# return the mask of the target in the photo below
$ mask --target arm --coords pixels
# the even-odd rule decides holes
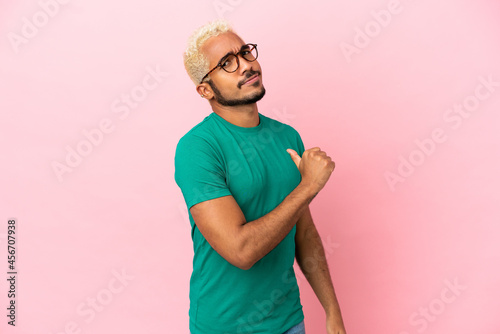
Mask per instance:
[[[272,211],[262,217],[251,222],[247,222],[240,208],[232,196],[225,196],[195,204],[190,209],[191,214],[199,230],[214,249],[230,263],[242,269],[248,269],[280,243],[291,230],[306,207],[318,192],[323,188],[334,168],[334,164],[326,153],[315,147],[304,152],[301,158],[295,151],[290,150],[291,157],[299,169],[302,179],[298,186]]]
[[[317,230],[313,222],[309,207],[307,207],[303,214],[297,222],[296,237],[296,256],[297,262],[323,307],[325,311],[327,319],[327,329],[329,334],[346,334],[338,301],[333,286],[322,242]]]
[[[190,212],[200,231],[214,249],[230,263],[242,269],[247,269],[277,246],[291,230],[314,195],[308,186],[300,183],[275,209],[260,218],[247,223],[240,208],[232,196],[225,196],[199,203],[191,207]]]

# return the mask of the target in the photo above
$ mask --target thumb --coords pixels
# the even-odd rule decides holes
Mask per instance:
[[[297,152],[292,149],[288,149],[286,150],[290,155],[291,157],[295,164],[296,164],[297,168],[299,168],[299,163],[300,165],[301,158],[298,154]]]

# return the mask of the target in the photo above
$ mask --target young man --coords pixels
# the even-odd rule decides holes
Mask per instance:
[[[175,179],[182,192],[188,208],[194,250],[193,269],[190,284],[190,330],[192,334],[305,333],[303,312],[293,265],[295,257],[326,312],[328,334],[345,334],[341,313],[331,280],[321,240],[314,225],[308,205],[327,182],[336,164],[318,147],[305,150],[300,135],[290,126],[260,114],[256,104],[265,94],[256,44],[245,43],[224,20],[219,20],[203,26],[192,35],[184,56],[186,70],[196,86],[197,93],[209,103],[213,112],[180,139],[175,152]]]

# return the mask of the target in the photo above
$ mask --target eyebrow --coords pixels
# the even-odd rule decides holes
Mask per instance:
[[[232,54],[234,54],[232,55],[236,54],[231,51],[227,53],[222,57],[221,57],[218,63],[219,65],[223,59],[224,60],[227,56],[228,56]],[[238,52],[238,53],[242,51],[245,46],[247,46],[247,44],[243,44],[240,48]]]
[[[220,59],[218,63],[219,64],[227,57],[232,54],[233,54],[233,52],[229,52],[227,53],[222,57]]]

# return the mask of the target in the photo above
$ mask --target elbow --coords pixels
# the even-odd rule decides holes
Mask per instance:
[[[251,264],[243,263],[239,264],[241,263],[233,263],[233,265],[242,270],[249,270],[252,266]]]
[[[232,264],[240,269],[244,270],[248,270],[252,268],[255,263],[257,262],[254,257],[253,254],[250,253],[244,249],[238,249],[237,251],[233,252],[234,256],[231,262],[231,264]]]
[[[237,267],[240,269],[244,270],[248,270],[252,268],[254,264],[254,262],[247,261],[240,263]]]
[[[243,270],[249,270],[256,263],[253,261],[251,261],[249,257],[243,256],[237,252],[232,250],[231,254],[225,254],[219,253],[227,262],[236,267]]]
[[[257,253],[257,250],[253,247],[253,243],[249,242],[249,240],[240,236],[238,236],[233,238],[233,242],[230,248],[231,249],[228,261],[233,265],[240,269],[244,270],[248,270],[252,268],[256,262],[260,259]]]

